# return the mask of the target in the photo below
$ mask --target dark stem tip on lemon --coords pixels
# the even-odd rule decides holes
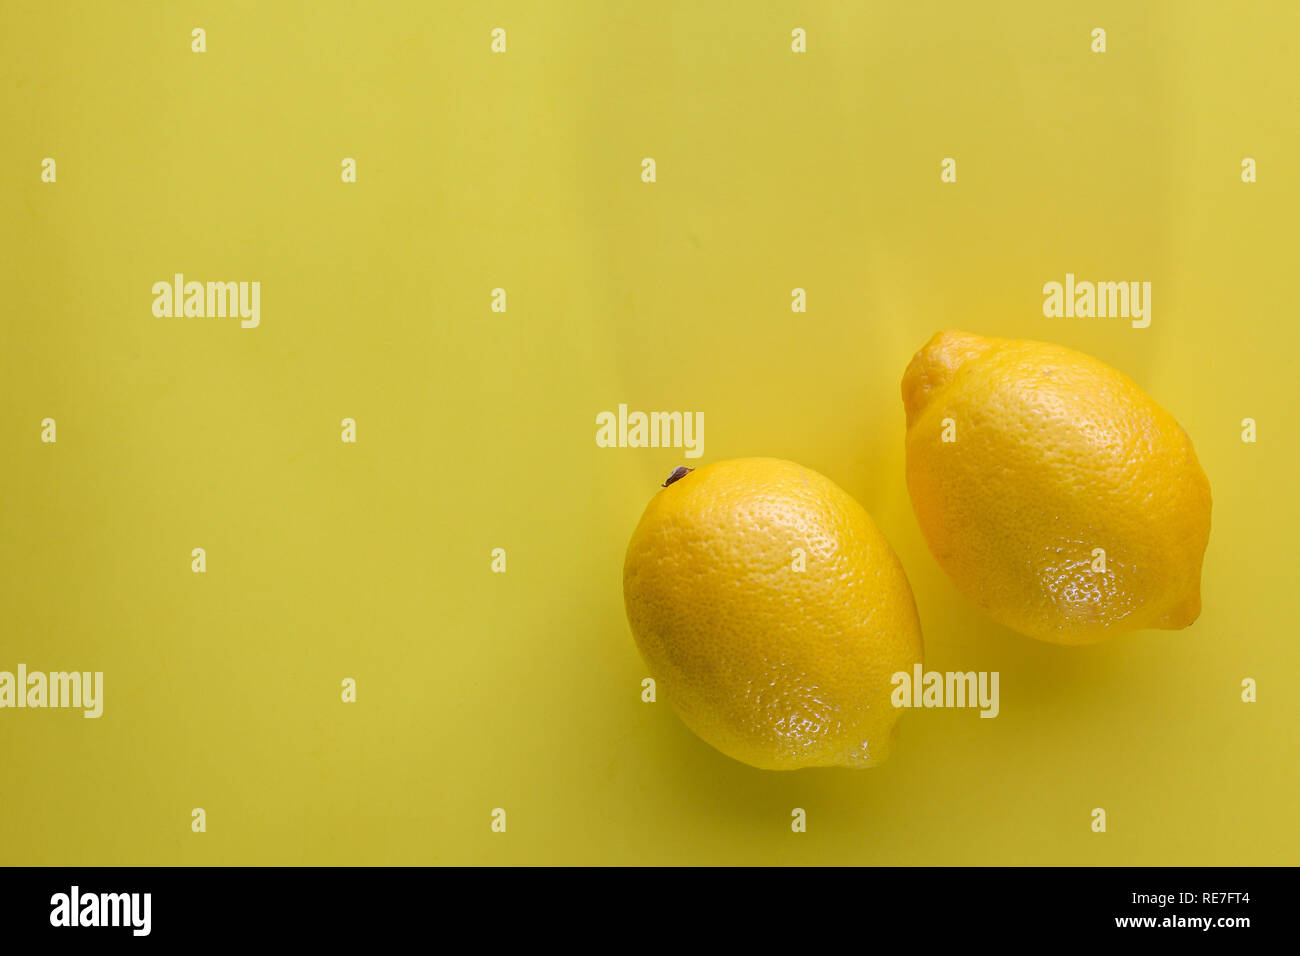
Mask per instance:
[[[661,487],[667,487],[680,479],[693,470],[685,466],[677,466],[668,477]]]

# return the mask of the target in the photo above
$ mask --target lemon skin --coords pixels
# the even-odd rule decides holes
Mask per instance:
[[[792,462],[767,457],[716,462],[682,476],[653,496],[628,544],[624,572],[625,609],[637,646],[660,691],[692,731],[721,752],[758,768],[777,770],[830,766],[871,767],[888,757],[899,711],[890,704],[892,675],[922,661],[922,638],[912,592],[896,555],[863,508],[828,478]]]
[[[1091,356],[1049,343],[991,338],[950,330],[938,333],[912,358],[901,383],[907,421],[906,470],[909,493],[918,522],[933,555],[960,591],[997,621],[1029,637],[1062,644],[1087,644],[1143,628],[1180,629],[1199,616],[1201,569],[1210,529],[1211,491],[1188,436],[1171,415],[1126,376]]]

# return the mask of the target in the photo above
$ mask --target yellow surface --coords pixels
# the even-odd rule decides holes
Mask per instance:
[[[913,596],[895,553],[861,506],[826,477],[792,462],[767,457],[721,461],[676,478],[652,498],[630,541],[625,561],[624,592],[629,624],[655,686],[642,700],[662,696],[700,737],[732,757],[759,768],[777,770],[841,766],[866,769],[887,761],[901,709],[891,706],[895,673],[911,674],[922,661],[922,641]]]
[[[915,355],[903,377],[901,390],[908,421],[906,474],[914,512],[933,555],[963,593],[1000,623],[1034,638],[1064,644],[1089,644],[1141,628],[1185,629],[1200,616],[1200,575],[1211,526],[1211,491],[1188,435],[1172,416],[1127,377],[1088,355],[1050,343],[989,338],[947,329],[937,334]]]
[[[37,3],[0,1],[0,288],[1,668],[104,670],[104,717],[53,710],[0,711],[0,863],[1297,863],[1298,614],[1295,264],[1297,4],[655,3],[651,4]],[[727,759],[696,738],[665,705],[640,702],[642,671],[620,595],[623,552],[645,504],[673,466],[750,455],[786,457],[824,473],[864,504],[899,554],[917,598],[930,669],[1000,671],[1001,715],[928,709],[904,713],[892,759],[877,770],[764,773]],[[945,326],[1077,347],[1128,374],[1187,427],[1216,495],[1199,621],[1185,632],[1146,631],[1085,649],[1039,644],[987,621],[950,584],[924,546],[905,492],[899,377],[917,346]],[[174,274],[263,283],[261,325],[152,316],[150,287]],[[1065,277],[1153,282],[1153,322],[1044,318],[1042,286]],[[597,448],[595,415],[618,406],[705,412],[705,450]],[[808,53],[790,53],[791,28],[807,29]],[[508,53],[489,52],[495,26],[508,28]],[[340,442],[342,418],[358,420],[358,444]],[[1095,26],[1108,29],[1108,53],[1089,52]],[[358,158],[358,183],[339,181],[345,156]],[[58,420],[57,445],[39,441],[44,417]],[[358,680],[358,703],[339,702],[343,678]],[[942,158],[958,160],[958,182],[940,183]],[[1258,183],[1240,182],[1245,156],[1258,160]],[[190,832],[192,808],[207,809],[207,833]],[[808,313],[791,312],[792,288],[807,289]],[[207,549],[207,574],[190,572],[193,548]],[[45,156],[57,159],[57,183],[39,181]],[[1241,442],[1244,417],[1258,420],[1258,443]],[[807,833],[791,833],[792,808],[807,810]],[[656,158],[658,182],[641,182],[642,158]],[[1258,703],[1239,700],[1246,677],[1258,680]],[[1094,807],[1107,809],[1108,832],[1090,831]],[[490,571],[495,547],[508,549],[507,573]],[[190,52],[196,26],[206,28],[208,53]],[[508,312],[490,311],[496,287],[508,289]]]

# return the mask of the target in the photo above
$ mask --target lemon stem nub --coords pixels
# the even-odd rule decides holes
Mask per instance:
[[[662,486],[666,488],[692,471],[694,470],[685,466],[678,466],[672,472]]]

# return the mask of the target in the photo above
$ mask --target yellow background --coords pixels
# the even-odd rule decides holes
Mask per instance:
[[[0,710],[0,862],[20,864],[440,863],[1296,864],[1297,756],[1295,272],[1298,201],[1294,3],[104,3],[2,2],[0,6],[0,220],[4,221],[0,340],[0,669],[105,671],[105,712]],[[823,472],[863,502],[897,550],[917,595],[930,669],[1000,671],[1002,716],[981,721],[973,710],[906,712],[890,763],[873,771],[760,772],[725,758],[692,736],[664,702],[646,705],[620,595],[623,548],[646,502],[673,466],[750,455],[784,456]],[[1143,632],[1084,649],[1041,645],[991,623],[953,589],[923,545],[905,492],[899,376],[913,352],[940,327],[1058,342],[1090,352],[1134,377],[1191,433],[1215,495],[1202,618],[1186,632]],[[153,318],[151,285],[178,272],[192,279],[262,282],[262,327],[244,331],[235,320]],[[618,406],[705,412],[705,454],[595,447],[595,415]],[[1081,279],[1152,281],[1153,323],[1042,317],[1042,285],[1071,271]],[[357,418],[359,444],[340,442],[341,418]],[[1259,183],[1240,182],[1242,157],[1258,159]],[[1108,810],[1109,833],[1090,832],[1091,808]],[[358,159],[358,183],[340,182],[342,157]],[[1239,701],[1242,678],[1258,680],[1259,703]],[[492,808],[508,810],[508,833],[489,832]],[[358,680],[357,704],[339,702],[342,678]],[[791,808],[808,810],[808,833],[790,832]],[[958,183],[940,183],[940,160],[957,159]],[[790,53],[791,28],[807,30],[808,53]],[[507,574],[489,572],[494,547],[508,549]],[[58,420],[58,444],[39,441],[45,416]],[[508,313],[489,311],[492,288],[507,289]],[[790,312],[792,288],[808,290],[808,313]],[[505,56],[488,50],[496,26],[509,31]],[[1108,29],[1108,53],[1089,51],[1095,26]],[[658,183],[640,182],[644,156],[658,160]],[[206,808],[208,832],[191,833],[191,808]],[[1258,444],[1240,441],[1246,416],[1259,420]],[[191,573],[192,548],[207,549],[208,573]],[[45,156],[57,159],[57,184],[39,182]],[[207,53],[190,52],[194,26],[207,29]]]

